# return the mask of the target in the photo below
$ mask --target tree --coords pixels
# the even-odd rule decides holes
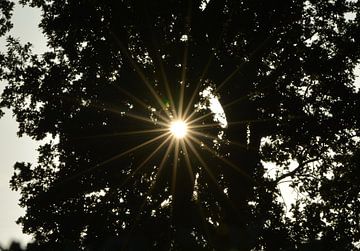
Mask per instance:
[[[20,243],[19,243],[15,241],[13,241],[9,246],[9,248],[7,249],[5,249],[1,247],[0,248],[1,251],[7,251],[5,250],[14,251],[23,251],[23,249],[21,247]]]
[[[33,234],[38,245],[51,245],[60,250],[65,247],[94,250],[187,250],[354,250],[359,239],[360,191],[359,184],[359,92],[354,85],[354,69],[360,58],[360,22],[358,1],[240,1],[201,0],[185,1],[108,1],[87,0],[62,2],[50,0],[22,0],[23,4],[40,7],[43,13],[40,26],[47,38],[50,51],[41,55],[32,55],[30,45],[21,46],[14,38],[8,38],[8,52],[4,55],[2,78],[8,82],[0,106],[12,108],[20,125],[18,135],[27,134],[40,141],[50,134],[54,139],[39,148],[38,164],[17,163],[11,183],[12,188],[21,192],[21,205],[27,209],[26,215],[18,220],[26,233]],[[166,139],[167,119],[186,114],[187,104],[193,112],[190,124],[192,134],[184,140]],[[209,90],[225,104],[228,127],[224,129],[213,123],[210,112],[200,108],[209,103],[209,98],[197,94]],[[279,197],[278,184],[290,178],[289,183],[302,194],[292,208],[293,217],[288,217]],[[267,175],[264,162],[276,162],[278,169],[275,178]],[[297,168],[290,170],[291,161],[298,163]]]
[[[14,3],[10,1],[6,0],[5,0],[0,3],[0,9],[2,14],[0,20],[0,36],[3,36],[8,30],[12,28],[12,25],[10,21],[11,17],[11,15]]]
[[[10,21],[12,13],[13,5],[15,5],[11,2],[7,0],[5,0],[0,3],[0,14],[1,12],[0,21],[0,37],[4,35],[7,31],[11,29],[12,25],[12,24]],[[2,111],[0,111],[0,115],[3,115]],[[4,60],[2,59],[4,58],[0,58],[0,61]],[[2,68],[1,67],[0,72],[2,72]]]

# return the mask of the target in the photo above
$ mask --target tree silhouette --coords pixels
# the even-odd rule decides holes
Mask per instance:
[[[22,247],[21,247],[20,243],[16,242],[17,241],[13,241],[12,244],[11,242],[8,249],[5,249],[0,246],[0,250],[3,251],[23,251]]]
[[[0,36],[3,36],[10,28],[11,30],[12,25],[10,21],[11,17],[12,10],[14,5],[14,3],[8,0],[5,0],[0,3],[0,9],[2,16],[1,14],[0,21]]]
[[[7,81],[0,106],[12,108],[19,124],[19,135],[27,134],[37,140],[52,136],[52,140],[39,147],[38,164],[16,163],[11,187],[21,192],[20,205],[26,208],[26,215],[18,220],[25,232],[34,235],[36,248],[50,250],[347,250],[358,250],[360,204],[359,189],[359,140],[360,106],[359,92],[354,85],[354,69],[360,58],[360,22],[358,1],[256,1],[204,0],[180,1],[125,1],[106,0],[55,1],[21,0],[23,4],[40,7],[43,13],[40,26],[47,38],[50,50],[42,55],[32,55],[30,44],[22,45],[14,38],[8,38],[8,52],[2,56],[2,79]],[[212,112],[198,108],[211,102],[198,94],[209,86],[224,106],[228,123],[226,130],[213,121]],[[190,135],[183,141],[167,136],[169,119],[176,117],[189,118]],[[287,181],[299,194],[289,217],[279,197],[279,185]],[[264,161],[278,164],[275,177],[268,176]],[[289,168],[292,162],[297,164],[297,168]]]

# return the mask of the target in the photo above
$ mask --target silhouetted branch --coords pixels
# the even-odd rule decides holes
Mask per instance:
[[[311,159],[299,164],[295,169],[287,173],[280,176],[276,179],[275,179],[274,183],[276,184],[280,181],[288,177],[290,177],[294,175],[301,169],[308,164],[315,161],[319,160],[319,158],[314,158],[312,159]]]

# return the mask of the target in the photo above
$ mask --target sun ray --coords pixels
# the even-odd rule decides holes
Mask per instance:
[[[229,126],[244,125],[252,123],[251,124],[266,122],[273,121],[278,121],[278,119],[272,118],[268,119],[264,119],[250,120],[233,121],[229,122],[228,123]]]
[[[253,95],[247,94],[249,95],[246,95],[242,97],[236,99],[222,106],[224,110],[227,108],[231,107],[231,106],[236,104],[242,101],[247,99]]]
[[[235,70],[228,75],[223,82],[221,82],[218,86],[215,91],[218,92],[228,83],[231,79],[241,71],[241,68],[246,64],[244,63],[241,64],[235,68]]]
[[[160,135],[156,137],[146,141],[123,152],[112,157],[108,159],[89,168],[75,174],[63,180],[59,183],[58,184],[54,184],[53,188],[56,189],[62,186],[67,184],[67,183],[76,179],[86,174],[95,170],[96,169],[100,168],[108,163],[109,163],[124,156],[124,155],[128,154],[145,146],[157,141],[158,140],[170,134],[171,133],[167,132],[165,133]]]
[[[160,73],[165,87],[165,91],[170,103],[171,110],[173,114],[173,116],[177,117],[177,112],[175,108],[176,107],[172,93],[170,89],[169,81],[164,68],[163,60],[160,55],[159,53],[160,49],[159,50],[155,50],[156,58],[159,64]],[[153,45],[154,43],[154,47],[159,48],[160,48],[158,41],[156,38],[156,35],[151,30]]]
[[[238,125],[242,125],[252,123],[258,123],[272,121],[278,121],[278,120],[274,118],[269,118],[271,119],[264,119],[252,120],[248,120],[234,121],[228,122],[228,125],[231,126]],[[190,125],[194,123],[194,120],[193,120],[189,122],[188,123],[187,121],[189,130],[190,129],[203,128],[209,128],[219,126],[219,123],[198,124],[192,125]]]
[[[187,141],[186,143],[188,144],[190,149],[195,156],[199,161],[208,175],[209,175],[210,179],[211,180],[221,196],[227,203],[229,205],[232,207],[234,207],[233,203],[231,202],[224,192],[224,190],[219,186],[219,182],[218,181],[215,177],[213,173],[207,164],[201,156],[199,152],[197,151],[195,147],[191,141]]]
[[[219,197],[223,203],[236,212],[238,210],[236,206],[229,198],[225,193],[223,189],[219,186],[219,182],[215,177],[213,173],[207,164],[196,149],[192,142],[188,141],[187,142],[188,146],[189,144],[190,149],[195,156],[199,161],[203,167],[210,179],[214,186],[217,191],[217,192],[220,197]]]
[[[191,134],[200,136],[204,138],[217,139],[218,139],[218,137],[211,135],[207,134],[194,130],[193,131],[192,129]]]
[[[193,105],[194,100],[199,91],[200,88],[202,83],[203,83],[204,79],[208,72],[208,70],[212,62],[215,57],[215,55],[213,52],[220,46],[222,39],[223,34],[225,31],[225,27],[223,27],[223,30],[222,30],[214,47],[210,53],[209,58],[206,64],[198,81],[190,99],[184,113],[184,117],[189,117],[188,114],[189,111]]]
[[[194,176],[193,171],[190,160],[188,152],[185,144],[185,140],[181,139],[183,140],[180,140],[181,149],[182,149],[184,154],[183,155],[185,159],[186,167],[187,165],[188,170],[192,183],[194,182]]]
[[[174,145],[175,140],[173,137],[162,159],[158,168],[158,170],[155,176],[155,178],[152,184],[151,183],[150,191],[152,192],[155,187],[157,179],[158,179],[159,175],[161,175],[162,170],[165,164],[169,154],[170,154],[171,149],[173,148],[173,143]]]
[[[173,96],[171,92],[167,76],[166,75],[162,61],[162,59],[161,58],[157,59],[159,60],[161,75],[162,75],[165,88],[166,93],[169,99],[170,105],[172,111],[174,116],[176,117],[178,116],[177,112],[175,108],[176,107],[175,104]]]
[[[196,113],[197,112],[199,111],[195,110],[186,118],[186,120],[185,121],[190,124],[194,124],[194,123],[202,120],[214,114],[212,113],[214,112],[210,111],[203,115],[192,120],[191,119]]]
[[[117,133],[113,134],[113,136],[122,136],[135,135],[142,134],[155,133],[164,132],[168,130],[165,128],[158,128],[156,129],[152,129],[142,130],[132,131]]]
[[[177,170],[179,158],[179,140],[176,140],[175,143],[174,155],[173,164],[173,169],[171,186],[171,190],[172,198],[175,198],[176,194],[176,186]]]
[[[200,78],[199,79],[198,83],[196,85],[195,89],[192,94],[184,112],[184,117],[189,118],[187,117],[191,117],[191,115],[188,115],[188,114],[190,110],[193,105],[195,98],[199,91],[204,77],[206,74],[214,56],[212,53],[209,58],[208,63],[206,64],[202,74]]]
[[[182,70],[180,88],[179,100],[178,113],[178,117],[182,119],[183,117],[183,109],[184,95],[186,83],[186,75],[187,67],[188,49],[188,41],[186,41],[186,46],[185,44],[183,59]]]
[[[208,174],[211,179],[218,188],[218,182],[213,174],[210,170],[208,166],[204,160],[198,152],[195,147],[190,141],[186,141],[190,149],[195,156],[197,158],[204,169]],[[220,189],[219,187],[219,191],[223,191]]]
[[[236,121],[232,121],[227,124],[231,125],[240,125],[252,123],[253,124],[257,123],[270,122],[281,122],[284,124],[288,123],[295,120],[299,120],[305,118],[302,116],[294,116],[287,118],[283,118],[283,121],[281,121],[277,118],[271,118],[247,120]]]
[[[194,202],[201,218],[202,227],[203,227],[205,234],[208,238],[208,239],[211,243],[210,233],[209,228],[208,229],[206,218],[201,205],[198,199],[195,199]],[[194,173],[189,156],[185,142],[185,140],[181,140],[180,142],[181,144],[181,148],[183,151],[186,164],[192,183],[194,183]]]
[[[194,124],[194,123],[202,120],[214,114],[212,111],[207,112],[206,114],[202,115],[201,116],[194,119],[191,118],[199,111],[195,109],[196,110],[192,111],[188,116],[187,114],[185,121],[189,124]],[[251,93],[253,94],[246,95],[243,97],[238,98],[232,101],[227,104],[223,105],[222,107],[224,110],[229,107],[243,100],[245,100],[254,95],[256,93]]]
[[[137,172],[140,171],[140,170],[160,149],[171,139],[171,135],[169,135],[160,145],[156,147],[148,157],[139,164],[136,168],[123,182],[120,187],[124,186],[127,182],[129,182],[132,177],[134,177]]]
[[[252,182],[254,182],[254,180],[246,173],[240,168],[236,165],[230,161],[216,153],[216,152],[204,143],[200,141],[196,138],[190,135],[189,134],[188,138],[200,145],[203,148],[211,154],[226,164],[231,167],[240,174],[247,178],[248,179]]]
[[[114,32],[110,32],[119,46],[120,49],[128,59],[130,63],[131,64],[138,75],[144,83],[155,99],[170,119],[171,115],[166,107],[158,94],[154,88],[149,82],[145,75],[142,71],[139,66],[132,57],[128,51],[128,50],[119,39]]]
[[[189,42],[191,29],[192,9],[191,1],[190,1],[188,6],[187,13],[185,17],[185,21],[184,28],[185,32],[184,33],[185,38],[184,42],[185,42],[183,58],[182,67],[181,79],[180,92],[179,103],[178,110],[179,110],[178,114],[179,114],[178,118],[183,119],[184,117],[184,104],[183,106],[184,101],[184,97],[185,87],[187,84],[187,75],[186,77],[188,60],[189,48]]]
[[[186,122],[190,124],[192,124],[196,122],[200,121],[214,114],[212,111],[210,111],[203,115],[192,120],[191,120],[194,115],[199,111],[195,109],[195,110],[191,112],[187,117],[186,115]],[[255,94],[256,93],[252,93],[236,99],[232,101],[227,104],[223,105],[222,107],[224,110],[237,103],[247,99]]]
[[[199,112],[199,111],[198,109],[194,109],[190,114],[185,117],[185,121],[190,123],[194,123],[193,120],[195,119],[191,120],[195,114]],[[207,114],[206,112],[206,117],[207,116],[211,115],[213,113],[209,112]],[[201,116],[204,116],[205,114],[203,115]]]
[[[156,129],[140,130],[124,132],[111,133],[107,134],[103,134],[88,136],[78,137],[74,139],[86,139],[103,138],[111,137],[126,136],[138,135],[142,134],[155,133],[165,132],[169,130],[166,128],[158,128]]]
[[[198,136],[206,138],[209,138],[213,140],[218,140],[220,139],[216,136],[208,134],[205,134],[205,133],[193,130],[192,129],[191,134],[199,135]],[[227,144],[239,146],[243,148],[249,149],[248,148],[250,147],[246,144],[245,144],[235,141],[230,140],[226,140],[226,143],[224,144]]]
[[[84,171],[88,172],[96,168],[98,168],[104,165],[122,157],[139,149],[156,141],[164,137],[170,133],[167,132],[165,133],[160,135],[156,137],[146,141],[125,151],[110,158],[98,164],[91,168],[84,170]]]
[[[129,117],[134,119],[139,120],[150,123],[154,124],[158,124],[162,126],[167,127],[168,125],[168,123],[166,123],[159,121],[155,121],[147,117],[145,117],[133,114],[134,113],[124,112],[126,113],[122,114],[121,115]]]
[[[159,53],[161,46],[159,46],[159,43],[156,35],[153,30],[149,31],[151,32],[152,42],[155,49],[155,56],[157,60],[160,71],[161,76],[165,87],[165,91],[170,103],[170,107],[173,114],[171,115],[177,117],[177,112],[175,108],[176,107],[172,93],[170,89],[170,87],[167,75],[164,68],[163,60]]]
[[[168,119],[165,120],[167,123],[160,121],[155,121],[147,117],[140,116],[132,113],[128,111],[126,112],[119,110],[116,109],[109,106],[104,106],[106,105],[102,104],[101,105],[94,102],[93,102],[88,106],[94,108],[101,109],[105,111],[111,112],[115,114],[118,114],[122,116],[127,116],[135,119],[140,120],[151,123],[155,124],[156,123],[161,125],[165,127],[170,120]]]
[[[219,123],[208,123],[210,124],[205,124],[193,125],[189,125],[188,128],[191,129],[207,128],[210,128],[219,127]]]
[[[148,105],[144,102],[132,94],[125,90],[119,87],[119,90],[135,101],[137,103],[144,107],[145,109],[149,109],[149,105]],[[169,122],[170,121],[169,118],[167,118],[159,113],[157,110],[156,112],[154,112],[155,115],[160,118],[165,122]]]
[[[148,196],[150,196],[154,189],[157,182],[158,177],[160,174],[165,164],[169,154],[173,146],[174,140],[173,138],[172,138],[162,159],[159,166],[154,179],[146,193],[143,197],[143,201],[138,209],[131,228],[130,227],[129,233],[131,233],[132,234],[138,225],[137,223],[138,223],[141,217],[141,214],[146,203]],[[126,240],[125,238],[125,246],[127,245],[129,240]]]
[[[137,150],[158,140],[164,137],[170,133],[168,132],[166,132],[156,137],[144,142],[125,151],[112,157],[111,158],[100,163],[96,166],[102,166],[119,158],[123,157],[123,156],[133,152],[136,150]]]

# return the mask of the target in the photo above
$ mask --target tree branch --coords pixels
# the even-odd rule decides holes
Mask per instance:
[[[287,177],[293,176],[295,174],[301,169],[308,164],[315,161],[319,160],[319,158],[315,158],[308,160],[299,164],[295,169],[287,173],[280,176],[276,179],[275,178],[274,183],[277,183]]]

